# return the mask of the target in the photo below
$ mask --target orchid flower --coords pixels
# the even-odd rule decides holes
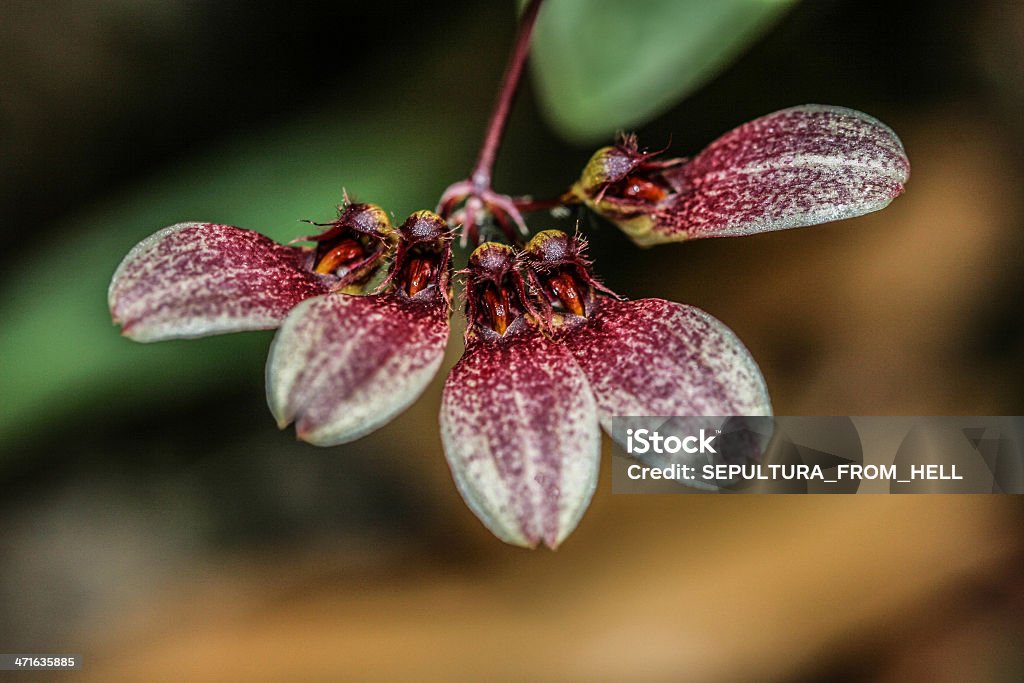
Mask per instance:
[[[107,296],[113,321],[121,326],[124,335],[136,341],[149,342],[250,330],[273,329],[303,300],[337,290],[360,291],[394,247],[395,235],[386,213],[375,205],[351,204],[339,208],[339,218],[322,234],[306,239],[317,242],[316,248],[281,245],[254,231],[215,223],[181,223],[163,229],[140,242],[123,258],[112,279]]]
[[[110,311],[126,335],[140,342],[278,327],[266,368],[268,403],[281,428],[294,421],[299,438],[325,447],[351,441],[385,424],[419,397],[439,369],[448,337],[450,307],[449,270],[451,236],[447,225],[433,212],[417,212],[395,231],[379,206],[347,203],[325,233],[307,239],[319,243],[313,248],[280,245],[251,230],[211,223],[185,223],[165,228],[137,245],[115,271],[109,293]],[[374,294],[359,296],[350,292],[361,291],[394,250],[388,276]]]
[[[465,352],[445,382],[440,417],[441,437],[454,480],[466,503],[495,535],[507,542],[532,548],[542,541],[553,549],[574,529],[590,500],[597,482],[600,447],[597,406],[586,377],[566,347],[551,339],[528,298],[512,247],[488,241],[472,253],[466,274],[467,326]]]
[[[440,418],[442,442],[456,485],[468,505],[491,531],[504,541],[532,548],[542,542],[553,549],[575,528],[596,487],[600,450],[600,425],[610,434],[613,415],[768,415],[771,408],[762,375],[751,355],[727,327],[701,310],[657,299],[623,302],[594,278],[581,241],[555,229],[538,233],[518,256],[508,245],[487,242],[472,253],[466,273],[467,325],[465,352],[445,383]],[[525,287],[524,271],[532,283]]]
[[[557,230],[546,230],[535,235],[523,252],[523,261],[547,310],[552,335],[566,347],[586,376],[595,395],[601,424],[610,435],[614,416],[771,415],[771,407],[766,386],[756,362],[734,333],[719,321],[700,309],[659,299],[621,300],[595,280],[582,240]]]
[[[282,429],[294,420],[298,437],[316,445],[329,446],[352,441],[383,426],[415,401],[437,373],[448,340],[450,307],[449,270],[451,236],[446,223],[430,211],[415,212],[399,229],[398,247],[387,278],[377,293],[361,297],[336,292],[309,299],[296,306],[283,322],[274,339],[267,364],[267,393],[269,406]]]
[[[575,529],[591,500],[598,479],[601,427],[611,433],[612,418],[636,416],[770,416],[771,404],[763,376],[751,354],[727,326],[698,308],[655,298],[630,301],[611,293],[594,274],[582,238],[553,230],[540,231],[523,245],[529,227],[522,213],[578,203],[619,225],[639,246],[710,237],[749,235],[852,217],[883,208],[903,191],[910,165],[894,131],[868,115],[840,107],[809,105],[777,111],[728,132],[690,160],[641,151],[633,135],[595,153],[571,189],[553,201],[539,202],[497,194],[491,186],[491,172],[542,0],[529,0],[477,163],[468,178],[449,185],[438,202],[438,213],[417,211],[396,230],[380,207],[347,201],[323,233],[302,239],[316,246],[281,245],[251,230],[211,223],[181,223],[157,232],[132,249],[115,272],[109,291],[110,312],[127,337],[145,342],[278,327],[266,366],[267,401],[280,427],[294,423],[298,438],[323,447],[355,440],[389,422],[419,397],[440,368],[449,332],[453,234],[461,228],[461,243],[475,246],[460,277],[465,295],[465,352],[444,383],[439,432],[455,484],[469,507],[498,538],[515,545],[557,547]],[[484,234],[501,235],[506,243],[483,241]]]
[[[774,112],[740,126],[720,137],[694,158],[658,160],[659,153],[640,153],[635,136],[625,136],[617,145],[600,149],[594,154],[570,192],[590,208],[615,223],[640,246],[705,237],[740,236],[846,219],[881,209],[902,193],[909,174],[909,163],[900,140],[889,127],[869,115],[840,106],[804,105]]]

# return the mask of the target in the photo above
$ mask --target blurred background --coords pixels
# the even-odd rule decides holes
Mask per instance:
[[[187,219],[249,226],[283,240],[308,232],[298,219],[329,220],[343,190],[386,207],[398,219],[426,207],[473,162],[514,27],[512,3],[335,3],[219,0],[7,0],[0,10],[0,652],[82,653],[85,669],[51,679],[102,681],[582,680],[603,681],[1017,681],[1024,678],[1023,506],[1010,496],[612,496],[606,466],[595,499],[575,534],[556,553],[508,548],[483,529],[455,492],[441,450],[435,421],[443,373],[415,406],[386,428],[350,446],[317,450],[276,429],[264,402],[263,366],[271,332],[139,346],[121,338],[106,313],[106,286],[129,247],[158,228]],[[810,229],[637,250],[609,224],[584,220],[599,272],[613,289],[631,297],[656,296],[699,305],[731,326],[760,361],[779,415],[1024,415],[1024,201],[1024,4],[1012,0],[885,2],[811,0],[758,18],[742,31],[715,29],[699,56],[741,36],[734,58],[673,64],[688,92],[656,91],[630,114],[643,143],[687,156],[746,119],[809,101],[849,106],[882,118],[902,136],[913,166],[907,193],[882,213]],[[497,190],[548,196],[564,189],[610,132],[597,109],[547,98],[559,83],[542,80],[524,87],[496,171]],[[543,26],[538,59],[558,60],[557,46],[611,45],[608,64],[642,71],[648,57],[643,31],[596,43],[587,25]],[[678,27],[681,44],[705,29],[685,23]],[[628,4],[656,18],[662,2]],[[449,367],[462,351],[458,331],[449,347]],[[534,214],[536,230],[557,223]]]

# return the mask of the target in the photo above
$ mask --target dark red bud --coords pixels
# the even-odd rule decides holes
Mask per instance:
[[[545,267],[557,265],[584,263],[580,257],[580,249],[576,239],[566,233],[559,230],[545,230],[536,234],[525,247],[523,251],[528,263],[532,265]]]
[[[371,204],[349,204],[341,213],[339,221],[349,226],[355,231],[367,234],[378,234],[382,235],[392,233],[391,224],[386,212],[378,206]]]
[[[450,238],[448,226],[442,218],[432,211],[423,210],[414,213],[407,219],[399,229],[400,234],[402,239],[410,243],[431,242],[439,242]]]
[[[469,260],[469,270],[475,278],[499,281],[506,274],[513,270],[515,265],[515,253],[512,248],[507,245],[495,242],[486,242],[473,251]]]
[[[610,183],[618,182],[632,172],[646,158],[636,148],[626,145],[618,145],[601,148],[593,155],[584,169],[579,181],[579,185],[583,192],[589,195],[595,194]]]

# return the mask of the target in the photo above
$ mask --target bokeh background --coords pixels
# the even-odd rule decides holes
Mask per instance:
[[[132,244],[164,225],[191,218],[243,225],[286,240],[305,231],[297,219],[329,219],[343,188],[402,217],[426,206],[471,166],[515,24],[510,3],[335,3],[220,0],[9,0],[0,9],[0,651],[81,652],[86,667],[51,680],[125,681],[562,680],[619,681],[1017,681],[1024,678],[1024,587],[1021,501],[1010,496],[612,496],[607,466],[592,505],[575,534],[556,553],[507,548],[484,530],[457,496],[441,452],[436,419],[442,374],[419,403],[389,426],[350,446],[318,450],[277,431],[263,401],[263,366],[270,332],[143,346],[121,339],[106,314],[105,289],[114,268]],[[599,271],[612,288],[631,297],[657,296],[699,305],[732,326],[760,362],[780,415],[1024,414],[1024,202],[1024,4],[1012,0],[885,2],[809,0],[795,6],[717,75],[639,130],[643,141],[687,156],[735,125],[781,107],[811,102],[847,105],[876,115],[900,133],[913,163],[907,194],[881,213],[813,229],[636,250],[608,224],[584,219]],[[499,190],[545,196],[562,191],[597,146],[559,136],[545,120],[535,86],[525,85],[496,171]],[[456,335],[446,363],[462,351]],[[537,229],[555,221],[535,214]]]

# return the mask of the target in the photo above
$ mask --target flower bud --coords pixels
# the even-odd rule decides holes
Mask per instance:
[[[644,159],[644,155],[640,154],[635,146],[635,140],[632,146],[624,141],[623,144],[604,147],[595,152],[585,167],[578,183],[578,189],[584,196],[593,197],[609,184],[620,181],[633,171]]]

